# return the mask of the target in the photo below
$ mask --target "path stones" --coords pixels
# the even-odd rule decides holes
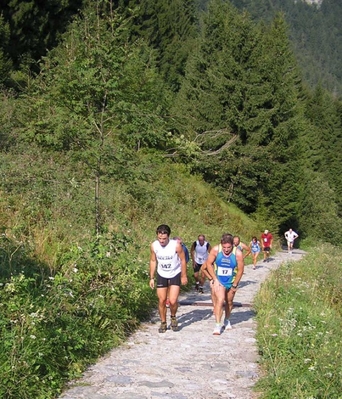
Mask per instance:
[[[259,375],[257,363],[258,359],[258,351],[255,338],[256,325],[252,306],[254,297],[263,282],[271,271],[278,267],[283,262],[297,260],[303,255],[303,251],[295,250],[291,257],[285,252],[281,252],[272,257],[272,261],[267,263],[259,262],[257,269],[253,270],[251,265],[246,266],[244,275],[235,298],[235,306],[231,318],[233,329],[224,331],[220,336],[212,336],[215,322],[213,317],[209,286],[206,284],[204,295],[192,292],[181,296],[178,313],[179,331],[168,330],[163,334],[158,334],[159,320],[155,314],[149,322],[144,323],[138,331],[130,337],[126,343],[112,351],[85,372],[83,378],[70,384],[59,399],[157,399],[161,398],[176,399],[254,399],[258,397],[253,391],[253,386]],[[168,325],[170,322],[170,315],[168,309]]]

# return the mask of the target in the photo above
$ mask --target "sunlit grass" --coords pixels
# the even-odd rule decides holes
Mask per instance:
[[[257,389],[262,392],[261,398],[268,399],[340,399],[342,395],[342,362],[341,339],[342,318],[341,303],[342,257],[337,249],[331,246],[323,246],[312,251],[300,262],[284,264],[281,268],[273,273],[271,277],[262,287],[255,301],[255,307],[257,311],[258,331],[257,336],[261,357],[261,368],[263,376],[257,384]],[[329,277],[332,272],[334,278]]]

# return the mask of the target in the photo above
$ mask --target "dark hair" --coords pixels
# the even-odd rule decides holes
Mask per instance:
[[[159,225],[156,230],[156,234],[167,234],[169,237],[171,233],[171,230],[169,226],[165,224],[161,224],[163,225]]]
[[[226,233],[222,235],[221,240],[221,244],[229,244],[233,245],[233,236],[230,234]]]
[[[255,236],[253,236],[252,239],[252,241],[257,241],[257,237]]]

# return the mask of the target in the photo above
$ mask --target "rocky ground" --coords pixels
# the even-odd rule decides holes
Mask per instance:
[[[203,295],[192,291],[181,296],[178,314],[179,332],[169,330],[163,334],[158,333],[159,319],[156,314],[149,322],[142,324],[140,329],[121,346],[113,350],[85,373],[82,379],[72,383],[59,398],[64,399],[154,399],[166,397],[172,399],[215,399],[222,398],[253,399],[258,396],[253,391],[253,386],[259,377],[258,362],[258,353],[255,337],[256,324],[252,307],[253,299],[261,284],[267,277],[270,271],[278,267],[281,263],[300,259],[305,253],[297,248],[291,256],[285,251],[276,253],[268,263],[259,260],[256,271],[248,264],[234,300],[235,305],[231,318],[232,330],[226,330],[219,336],[212,335],[215,324],[208,285]]]

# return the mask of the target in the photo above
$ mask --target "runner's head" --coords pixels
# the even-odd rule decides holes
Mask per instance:
[[[179,242],[181,245],[182,243],[183,242],[181,237],[177,236],[176,236],[172,238],[174,239],[172,240],[175,240]]]
[[[222,235],[221,240],[222,251],[224,255],[228,255],[232,252],[234,244],[234,240],[232,235],[230,234],[226,234],[226,233]]]
[[[257,237],[253,236],[252,239],[253,242],[257,242]]]
[[[264,234],[268,234],[269,232],[270,231],[266,230],[265,229]]]
[[[157,237],[158,240],[161,246],[166,246],[169,242],[169,237],[171,233],[171,230],[169,226],[164,224],[159,226],[158,226],[156,231]]]
[[[237,247],[240,243],[240,237],[238,236],[234,236],[233,239],[234,246],[235,246]]]
[[[198,236],[198,241],[200,245],[203,245],[205,241],[205,235],[202,234]]]

